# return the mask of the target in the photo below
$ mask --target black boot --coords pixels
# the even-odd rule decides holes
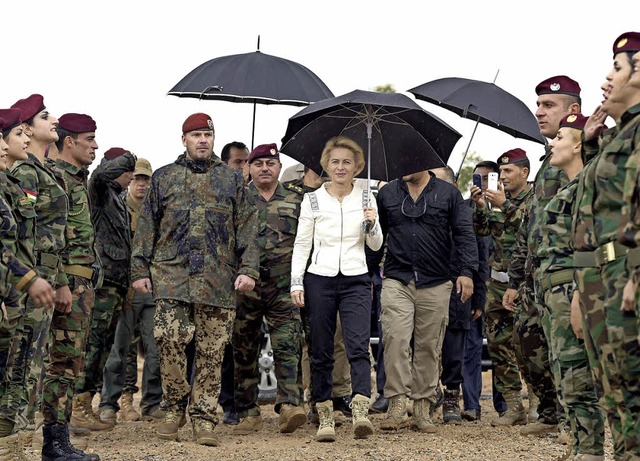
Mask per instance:
[[[43,436],[42,461],[74,461],[85,460],[82,456],[67,452],[66,447],[67,443],[65,433],[66,425],[59,424],[43,425]]]
[[[66,452],[75,455],[80,456],[81,461],[100,461],[100,457],[96,454],[88,454],[83,451],[76,448],[71,444],[69,434],[69,428],[68,424],[64,425],[65,431]]]
[[[451,390],[446,388],[444,392],[443,417],[443,421],[446,423],[457,423],[462,420],[460,408],[459,403],[459,396],[460,392],[459,389]]]

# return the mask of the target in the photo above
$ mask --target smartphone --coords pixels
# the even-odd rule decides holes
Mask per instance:
[[[482,175],[479,173],[474,173],[473,175],[472,182],[473,180],[473,185],[478,187],[478,188],[482,189]]]
[[[492,172],[491,171],[488,175],[488,186],[487,188],[491,190],[498,190],[498,173]]]

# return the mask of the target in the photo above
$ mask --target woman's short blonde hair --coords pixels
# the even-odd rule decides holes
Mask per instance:
[[[355,177],[364,169],[365,163],[363,150],[357,142],[350,138],[345,136],[337,136],[328,140],[324,148],[320,159],[320,163],[324,171],[327,171],[328,164],[330,159],[331,152],[337,148],[345,148],[353,152],[356,168]]]

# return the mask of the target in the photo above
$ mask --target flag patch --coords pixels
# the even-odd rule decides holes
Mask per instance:
[[[25,189],[23,189],[24,192],[29,200],[32,204],[35,204],[36,200],[37,200],[38,194],[29,190]]]

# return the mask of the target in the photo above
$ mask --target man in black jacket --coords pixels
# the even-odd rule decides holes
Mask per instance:
[[[450,264],[452,245],[455,245],[459,267],[455,289],[463,303],[471,296],[473,289],[472,275],[478,266],[477,245],[468,208],[458,190],[452,185],[437,178],[430,171],[421,171],[391,182],[381,189],[378,195],[379,216],[387,247],[384,264],[384,277],[381,298],[382,309],[381,318],[385,348],[385,369],[387,377],[384,392],[390,400],[390,408],[381,429],[396,430],[405,421],[407,396],[413,400],[413,426],[419,431],[432,433],[436,430],[428,410],[436,400],[440,353],[448,318],[449,298],[453,287]],[[413,336],[414,342],[412,355],[409,342]]]
[[[92,312],[85,352],[84,374],[76,383],[72,418],[77,426],[92,430],[102,430],[111,428],[114,424],[101,421],[94,417],[91,404],[93,396],[101,390],[103,369],[113,342],[119,315],[124,303],[130,283],[130,258],[131,250],[130,223],[125,201],[121,194],[128,186],[133,178],[136,158],[132,153],[122,148],[115,147],[106,151],[101,163],[92,174],[88,186],[91,209],[91,215],[96,235],[95,247],[102,264],[104,280],[101,287],[96,287],[94,308]]]

